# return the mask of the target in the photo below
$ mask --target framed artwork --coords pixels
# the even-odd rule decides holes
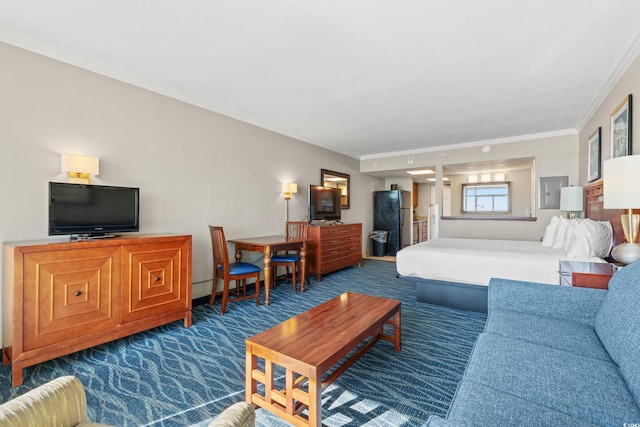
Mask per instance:
[[[601,174],[601,127],[598,127],[597,130],[592,133],[588,140],[588,182],[594,181],[600,178]]]
[[[631,121],[632,105],[632,96],[630,93],[617,107],[611,114],[611,158],[614,158],[631,154],[631,137],[632,125]]]

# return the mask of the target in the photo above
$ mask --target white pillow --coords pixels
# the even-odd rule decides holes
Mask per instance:
[[[605,258],[609,255],[611,250],[613,246],[613,229],[611,223],[608,221],[594,221],[596,225],[598,232],[597,234],[593,236],[592,246],[594,254],[592,255],[601,258]]]
[[[564,243],[564,239],[567,229],[569,225],[569,220],[560,216],[560,220],[555,233],[554,234],[553,242],[552,247],[554,249],[559,249],[563,248]]]
[[[589,231],[585,221],[584,223],[577,224],[573,229],[570,239],[566,242],[565,251],[570,258],[587,258],[591,257],[591,248],[589,240]]]
[[[613,231],[610,223],[606,221],[595,221],[590,219],[586,219],[574,225],[571,237],[567,242],[565,249],[567,253],[570,257],[593,257],[604,258],[608,256],[611,248],[613,237]]]
[[[547,227],[546,227],[544,235],[542,241],[542,246],[546,246],[551,247],[553,244],[553,239],[557,228],[560,221],[560,215],[554,215],[551,219]]]
[[[583,220],[579,218],[575,218],[568,221],[568,225],[564,236],[562,248],[566,250],[570,244],[572,240],[574,232],[575,227],[580,224]]]

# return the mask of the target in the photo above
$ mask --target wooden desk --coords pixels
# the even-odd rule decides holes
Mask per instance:
[[[347,292],[252,337],[246,340],[246,402],[262,407],[295,426],[322,427],[322,391],[333,382],[376,342],[381,339],[391,342],[396,352],[401,350],[401,302],[397,300]],[[275,364],[286,369],[284,390],[278,390],[274,380]],[[332,371],[335,366],[369,337],[373,337],[363,345]],[[382,328],[385,324],[393,326],[393,333],[385,333]],[[263,370],[257,359],[264,359]],[[305,409],[309,410],[306,418],[303,413]],[[258,383],[265,385],[258,388]]]
[[[261,237],[256,237],[227,240],[235,245],[235,256],[236,262],[241,262],[243,250],[255,252],[259,252],[264,254],[264,274],[265,296],[265,303],[268,307],[270,303],[271,274],[271,258],[274,253],[283,250],[298,250],[300,257],[300,280],[303,285],[306,278],[306,261],[307,243],[308,239],[300,238],[288,238],[285,236],[265,236]]]

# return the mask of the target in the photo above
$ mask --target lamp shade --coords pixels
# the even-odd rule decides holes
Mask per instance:
[[[603,164],[603,179],[604,209],[636,209],[640,208],[640,155],[632,155],[619,157],[607,160]]]
[[[583,187],[575,186],[561,188],[560,201],[560,210],[569,211],[583,211]]]
[[[282,192],[286,194],[287,193],[293,194],[297,193],[297,183],[283,183],[282,186]]]
[[[99,175],[99,158],[97,157],[86,156],[71,154],[61,154],[61,172],[85,173],[93,175]]]

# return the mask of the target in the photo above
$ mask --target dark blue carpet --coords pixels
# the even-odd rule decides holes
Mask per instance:
[[[290,284],[282,283],[271,294],[271,305],[256,307],[251,300],[230,304],[224,317],[219,315],[220,301],[213,307],[205,305],[193,309],[194,326],[185,329],[180,321],[25,369],[23,386],[10,388],[10,367],[0,368],[0,400],[4,402],[58,376],[75,374],[86,387],[90,420],[117,426],[171,426],[204,425],[230,404],[244,399],[245,339],[348,290],[402,300],[402,350],[396,354],[389,342],[380,341],[323,393],[323,423],[329,427],[348,426],[421,426],[431,414],[445,414],[462,374],[476,337],[483,329],[487,315],[416,303],[415,284],[396,278],[395,263],[364,259],[362,268],[353,267],[323,276],[322,283],[313,281],[304,293],[293,293]],[[257,423],[261,426],[287,425],[263,410],[259,410]]]

